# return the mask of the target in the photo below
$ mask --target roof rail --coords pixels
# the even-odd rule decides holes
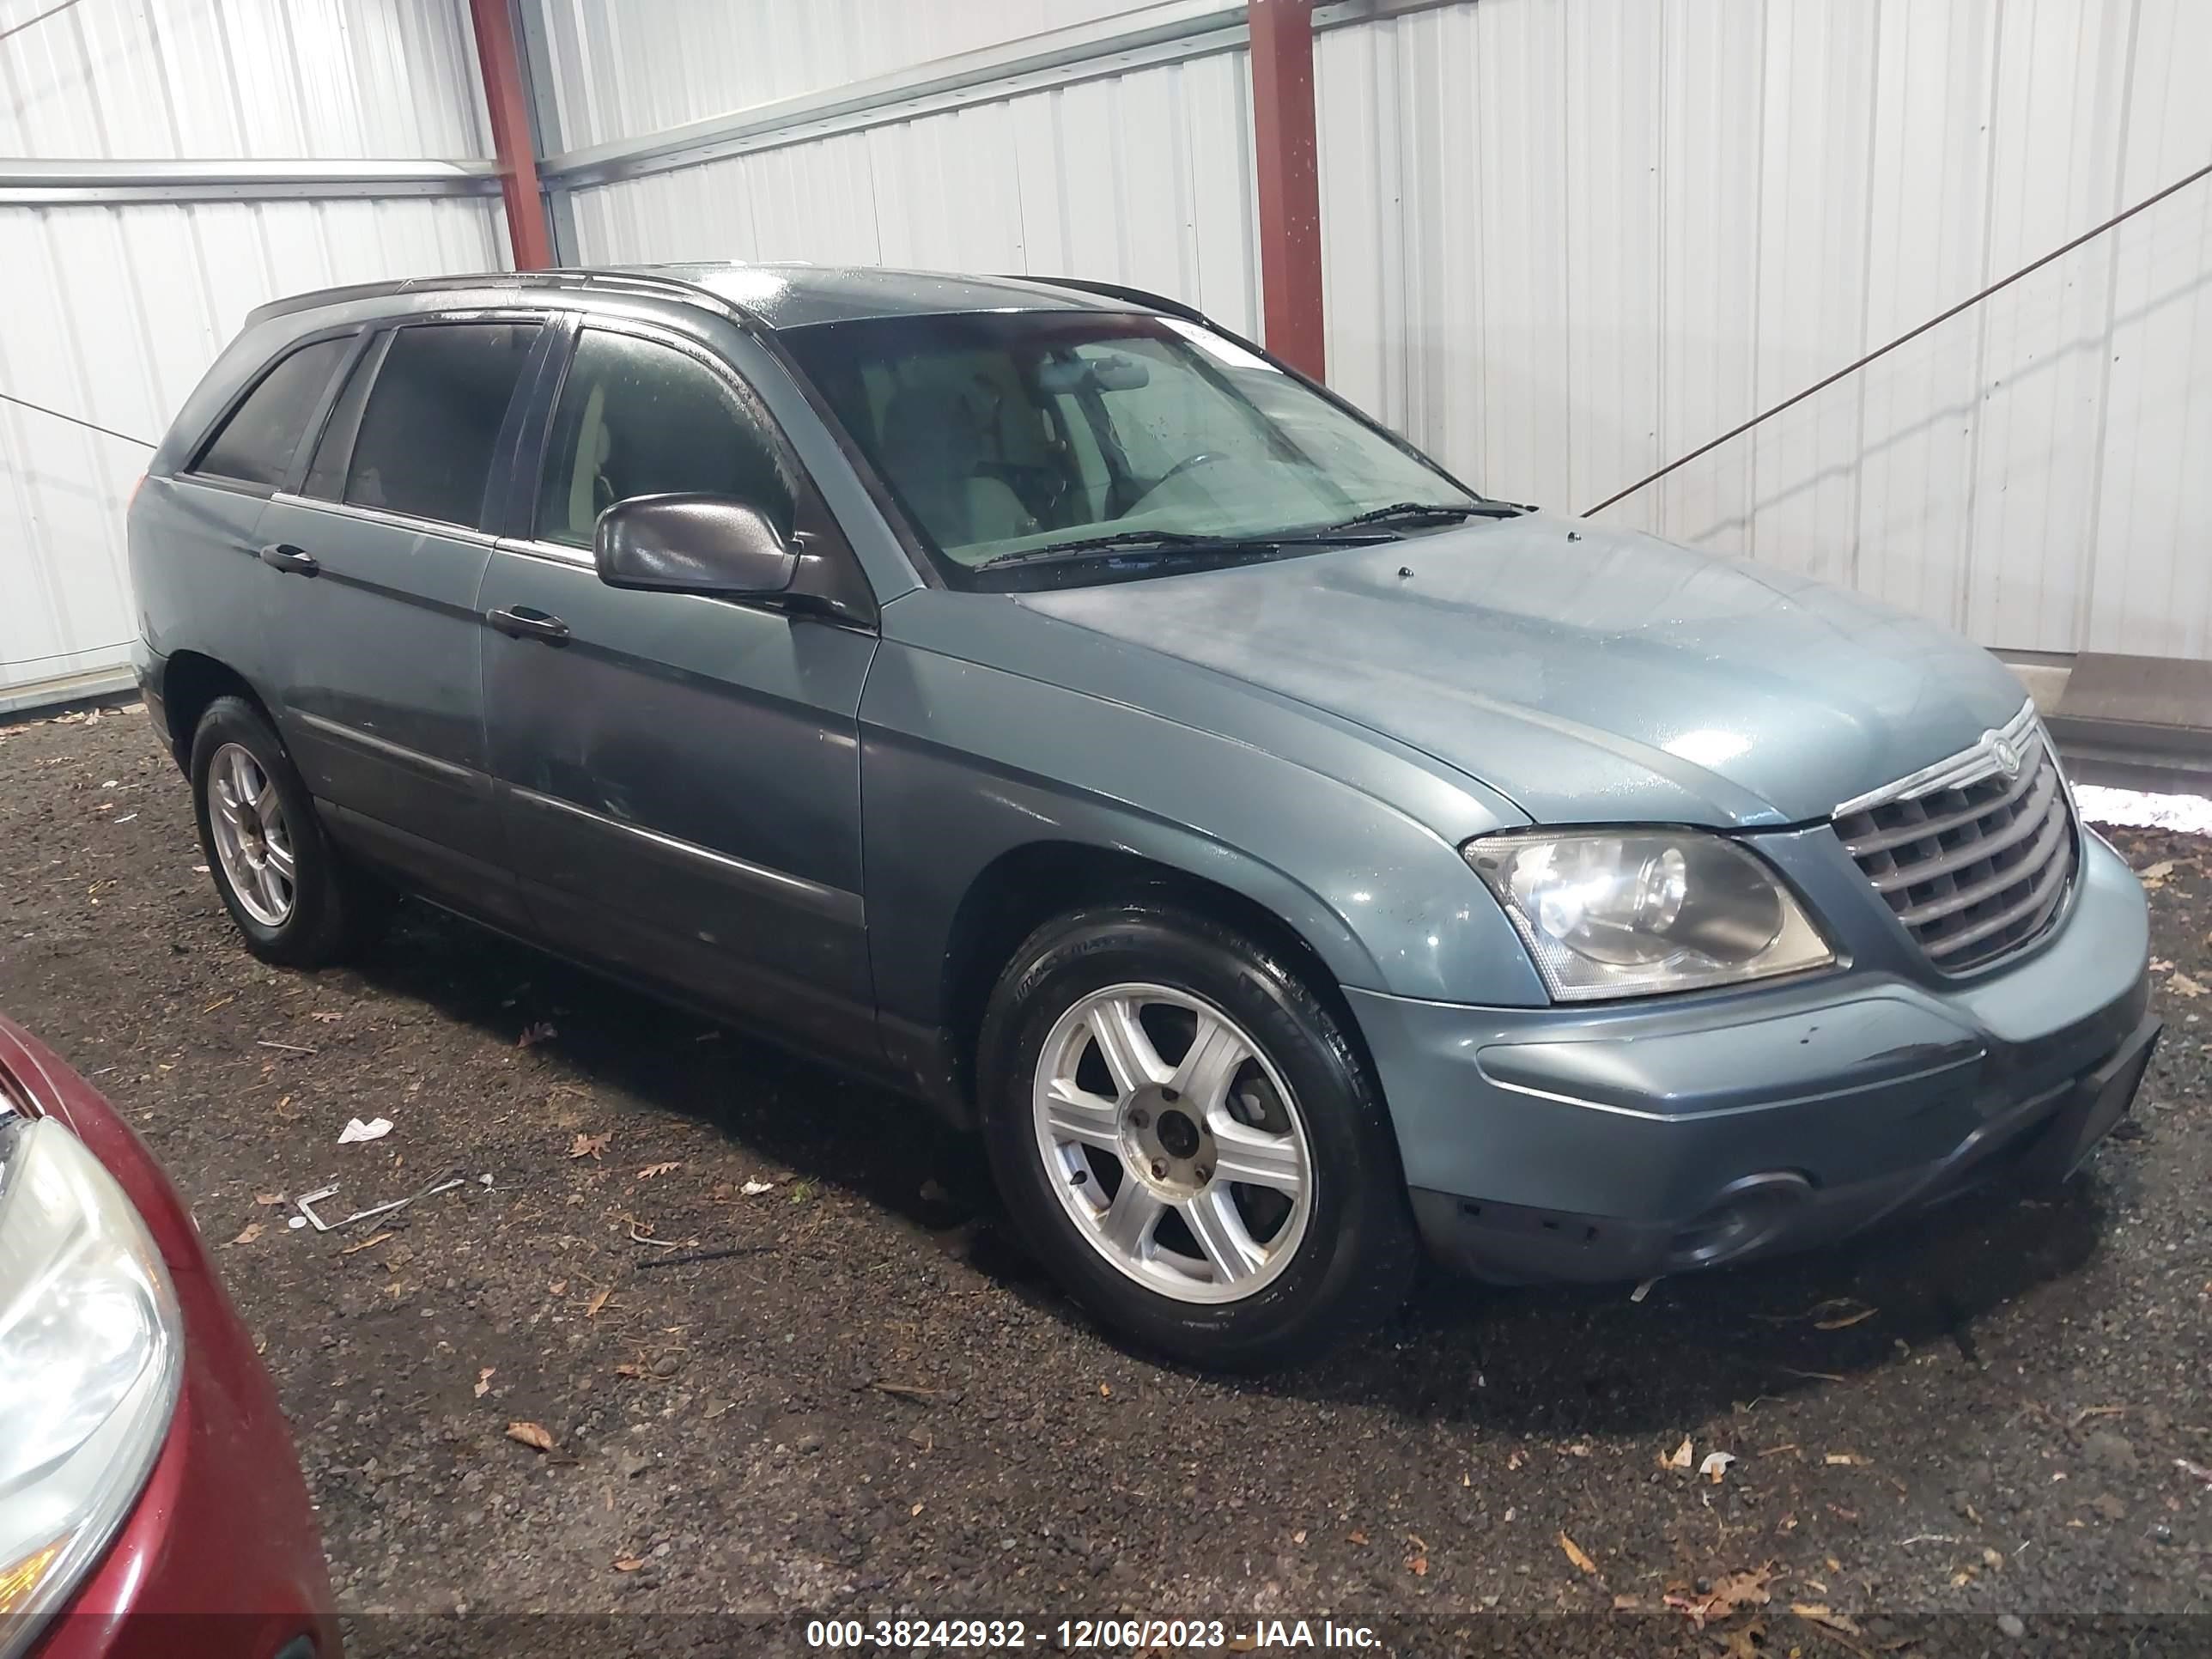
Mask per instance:
[[[1179,301],[1130,286],[1079,278],[1024,275],[1003,276],[1002,280],[1070,289],[1142,305],[1164,313],[1212,326],[1212,320],[1194,307]]]
[[[474,289],[578,289],[651,295],[703,305],[725,313],[751,331],[765,331],[765,324],[745,307],[705,286],[679,277],[636,270],[609,271],[573,267],[529,271],[493,271],[404,278],[314,290],[272,301],[250,311],[245,321],[249,326],[270,319],[355,301],[409,294],[444,292]]]

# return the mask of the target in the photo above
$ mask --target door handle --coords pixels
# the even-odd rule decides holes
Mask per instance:
[[[486,618],[492,627],[507,636],[520,639],[536,639],[556,645],[567,642],[572,631],[563,620],[527,606],[495,609],[488,612]]]
[[[320,565],[317,559],[295,545],[280,543],[262,547],[258,553],[262,562],[280,571],[311,576],[319,574]]]

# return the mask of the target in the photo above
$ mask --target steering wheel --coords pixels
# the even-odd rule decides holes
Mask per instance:
[[[1158,490],[1175,478],[1200,465],[1219,462],[1230,459],[1225,455],[1213,452],[1198,452],[1178,461],[1129,502],[1121,516],[1133,511]]]

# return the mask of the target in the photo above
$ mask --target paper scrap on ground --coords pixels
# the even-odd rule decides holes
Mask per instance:
[[[379,1117],[365,1122],[358,1118],[352,1118],[338,1137],[338,1144],[343,1145],[373,1140],[388,1134],[394,1127],[389,1120]]]

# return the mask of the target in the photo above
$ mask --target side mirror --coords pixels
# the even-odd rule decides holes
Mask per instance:
[[[636,497],[617,503],[599,515],[595,528],[592,555],[600,580],[611,586],[732,597],[763,597],[787,592],[799,569],[799,558],[769,517],[754,505],[726,496],[684,493]]]

